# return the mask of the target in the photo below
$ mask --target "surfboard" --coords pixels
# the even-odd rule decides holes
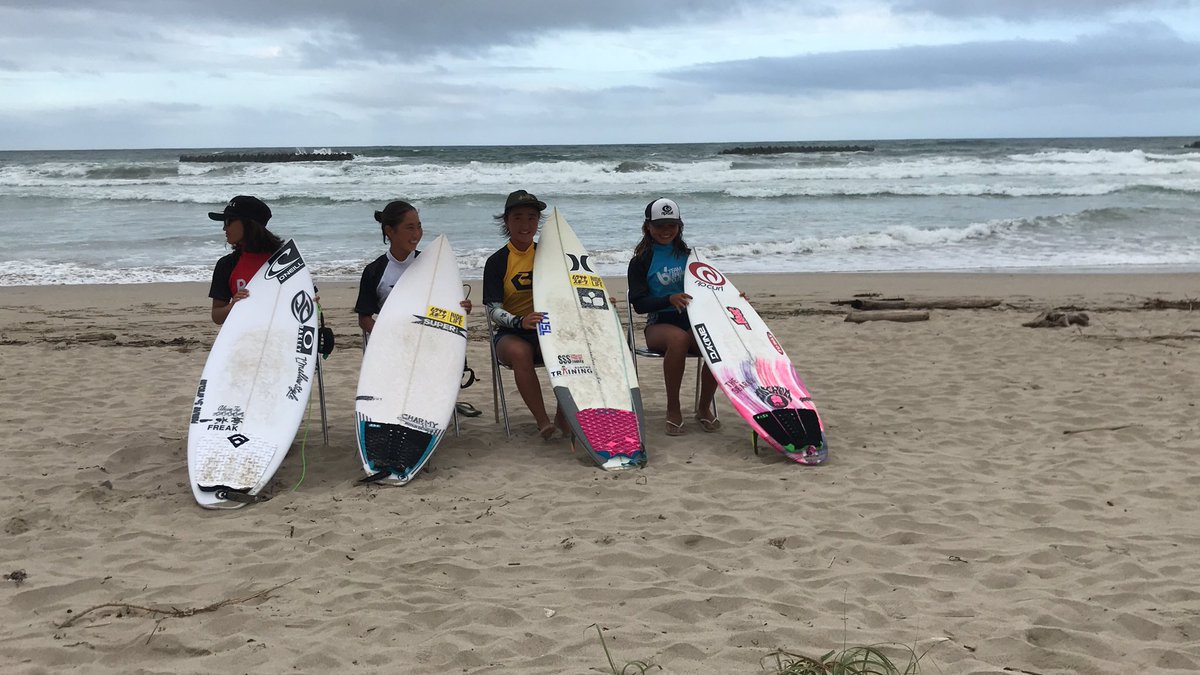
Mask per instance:
[[[801,464],[820,464],[828,458],[823,424],[809,393],[780,343],[748,301],[740,295],[739,289],[694,248],[689,256],[683,290],[693,298],[688,305],[689,320],[702,356],[713,374],[720,388],[757,435],[785,456]]]
[[[317,359],[317,315],[312,278],[296,244],[290,240],[271,256],[246,287],[250,296],[235,303],[217,335],[202,372],[191,413],[188,437],[188,462],[190,483],[196,500],[204,508],[233,509],[253,501],[279,468],[291,445],[306,412]]]
[[[639,387],[633,362],[618,315],[610,300],[602,278],[593,269],[588,252],[557,209],[553,209],[542,229],[535,255],[533,274],[533,298],[535,310],[545,315],[537,329],[543,358],[553,390],[571,428],[576,443],[582,446],[602,468],[613,471],[645,465],[646,455],[643,439],[644,418]]]
[[[466,351],[466,317],[460,305],[463,297],[462,285],[455,255],[445,235],[438,236],[415,260],[388,296],[377,318],[363,356],[355,404],[359,455],[368,479],[401,486],[412,480],[430,459],[451,422],[459,389]]]

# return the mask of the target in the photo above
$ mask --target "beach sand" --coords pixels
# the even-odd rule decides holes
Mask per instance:
[[[205,673],[217,672],[610,673],[597,626],[616,662],[648,660],[669,673],[756,673],[776,648],[816,656],[847,644],[900,643],[925,653],[925,673],[1151,673],[1200,671],[1200,421],[1200,311],[1143,308],[1145,300],[1200,297],[1200,275],[823,274],[736,277],[798,366],[826,422],[831,460],[821,467],[801,467],[769,451],[755,456],[747,427],[719,397],[723,429],[707,435],[692,421],[681,438],[665,436],[661,366],[641,361],[650,462],[644,470],[605,474],[561,440],[542,442],[507,376],[515,436],[509,440],[493,419],[487,349],[480,312],[472,315],[469,361],[483,380],[462,394],[485,415],[463,421],[461,437],[447,437],[424,474],[404,488],[364,487],[355,448],[353,407],[361,344],[353,314],[354,284],[321,283],[322,303],[341,344],[325,365],[331,441],[324,447],[316,412],[267,491],[273,499],[232,512],[202,511],[187,488],[186,439],[190,403],[216,328],[209,320],[205,284],[0,288],[0,524],[0,672]],[[996,297],[998,308],[933,310],[928,321],[847,323],[837,301],[870,292],[907,298]],[[1088,327],[1025,328],[1041,310],[1071,305],[1091,315]],[[106,602],[176,610],[180,617],[110,607],[79,615]]]

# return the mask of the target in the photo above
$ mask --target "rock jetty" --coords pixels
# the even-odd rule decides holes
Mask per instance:
[[[195,155],[180,155],[179,162],[198,162],[202,163],[221,162],[256,163],[296,162],[309,161],[346,161],[354,159],[354,154],[341,152],[280,152],[276,153],[218,153]]]
[[[875,150],[874,146],[853,145],[803,145],[801,146],[763,146],[737,147],[720,150],[719,154],[755,155],[772,154],[801,153],[844,152],[871,152]]]

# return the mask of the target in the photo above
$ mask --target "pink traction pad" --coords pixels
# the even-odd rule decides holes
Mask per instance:
[[[587,441],[596,452],[611,455],[622,455],[631,457],[642,451],[639,432],[637,415],[631,411],[606,408],[593,408],[579,411],[576,418]]]

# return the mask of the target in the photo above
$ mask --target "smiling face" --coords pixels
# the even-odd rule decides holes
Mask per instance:
[[[666,220],[652,221],[646,225],[646,230],[655,243],[662,244],[670,244],[679,236],[681,228],[681,220]]]
[[[516,248],[523,251],[531,245],[537,232],[540,218],[540,211],[532,206],[518,206],[512,208],[506,215],[504,220],[509,232],[510,240]]]
[[[415,250],[423,235],[423,230],[418,211],[414,209],[406,212],[400,222],[383,228],[390,243],[390,251],[397,260],[405,260]]]

